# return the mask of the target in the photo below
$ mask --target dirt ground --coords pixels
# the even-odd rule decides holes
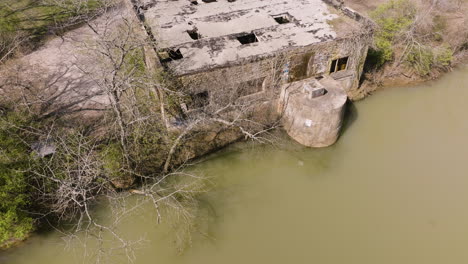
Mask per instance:
[[[458,44],[452,42],[455,40],[460,38],[460,32],[466,33],[465,32],[468,26],[468,0],[437,0],[433,1],[425,0],[410,0],[417,5],[419,10],[423,13],[428,11],[431,7],[432,2],[436,2],[436,4],[431,11],[430,15],[439,17],[443,20],[445,25],[444,33],[444,39],[451,44]],[[365,15],[367,15],[378,6],[391,0],[344,0],[345,5]]]

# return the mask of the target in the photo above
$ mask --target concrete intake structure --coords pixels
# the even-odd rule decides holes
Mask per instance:
[[[342,89],[340,84],[330,78],[323,78],[320,81],[314,78],[304,80],[294,83],[285,88],[285,108],[283,120],[284,127],[288,134],[295,140],[303,145],[310,147],[326,147],[335,143],[339,136],[345,110],[347,99],[346,92]]]
[[[288,134],[302,144],[312,147],[323,147],[333,144],[338,137],[347,97],[357,91],[369,45],[373,38],[371,22],[356,12],[344,6],[343,0],[235,0],[132,0],[139,19],[143,21],[148,35],[154,38],[154,50],[157,64],[177,79],[180,91],[186,95],[186,100],[179,103],[184,114],[184,120],[197,119],[196,115],[217,116],[230,120],[247,120],[244,125],[253,131],[260,131],[282,118]],[[218,147],[235,137],[220,137],[213,127],[207,127],[211,140],[219,139]],[[170,121],[176,128],[185,122]]]

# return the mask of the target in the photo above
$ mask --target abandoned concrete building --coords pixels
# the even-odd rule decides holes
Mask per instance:
[[[141,0],[137,5],[140,19],[144,20],[148,30],[156,40],[160,64],[177,76],[192,97],[192,103],[182,106],[188,111],[204,107],[226,104],[233,101],[250,102],[277,116],[283,116],[285,128],[289,135],[306,146],[321,147],[333,144],[338,137],[347,94],[358,88],[372,33],[366,19],[347,7],[339,0]],[[295,97],[304,98],[308,101],[320,101],[320,103],[308,103]],[[317,113],[309,114],[316,107]]]

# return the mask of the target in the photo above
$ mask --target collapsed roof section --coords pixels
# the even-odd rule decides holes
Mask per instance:
[[[178,76],[236,64],[260,57],[273,55],[283,50],[306,46],[335,39],[341,35],[339,28],[359,28],[359,23],[340,14],[338,10],[321,0],[142,0],[140,4],[143,16],[152,33],[156,37],[161,59],[171,67]]]

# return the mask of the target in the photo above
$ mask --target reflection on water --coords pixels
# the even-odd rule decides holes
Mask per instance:
[[[174,247],[172,229],[165,225],[157,226],[149,208],[140,210],[121,225],[121,231],[132,237],[144,236],[149,242],[137,249],[137,263],[191,264],[230,263],[276,263],[365,264],[466,263],[468,259],[468,119],[468,68],[450,74],[439,81],[415,87],[392,89],[380,92],[362,102],[356,103],[355,119],[349,123],[344,134],[336,145],[326,149],[305,149],[290,141],[289,147],[258,146],[253,148],[241,143],[214,155],[195,168],[211,178],[217,187],[202,197],[202,205],[197,222],[197,229],[192,238],[192,246],[179,254]],[[87,263],[81,259],[82,249],[66,251],[58,233],[48,233],[32,238],[24,247],[2,254],[0,262],[12,264],[26,263],[42,264]],[[115,256],[111,263],[123,262],[122,256]]]

